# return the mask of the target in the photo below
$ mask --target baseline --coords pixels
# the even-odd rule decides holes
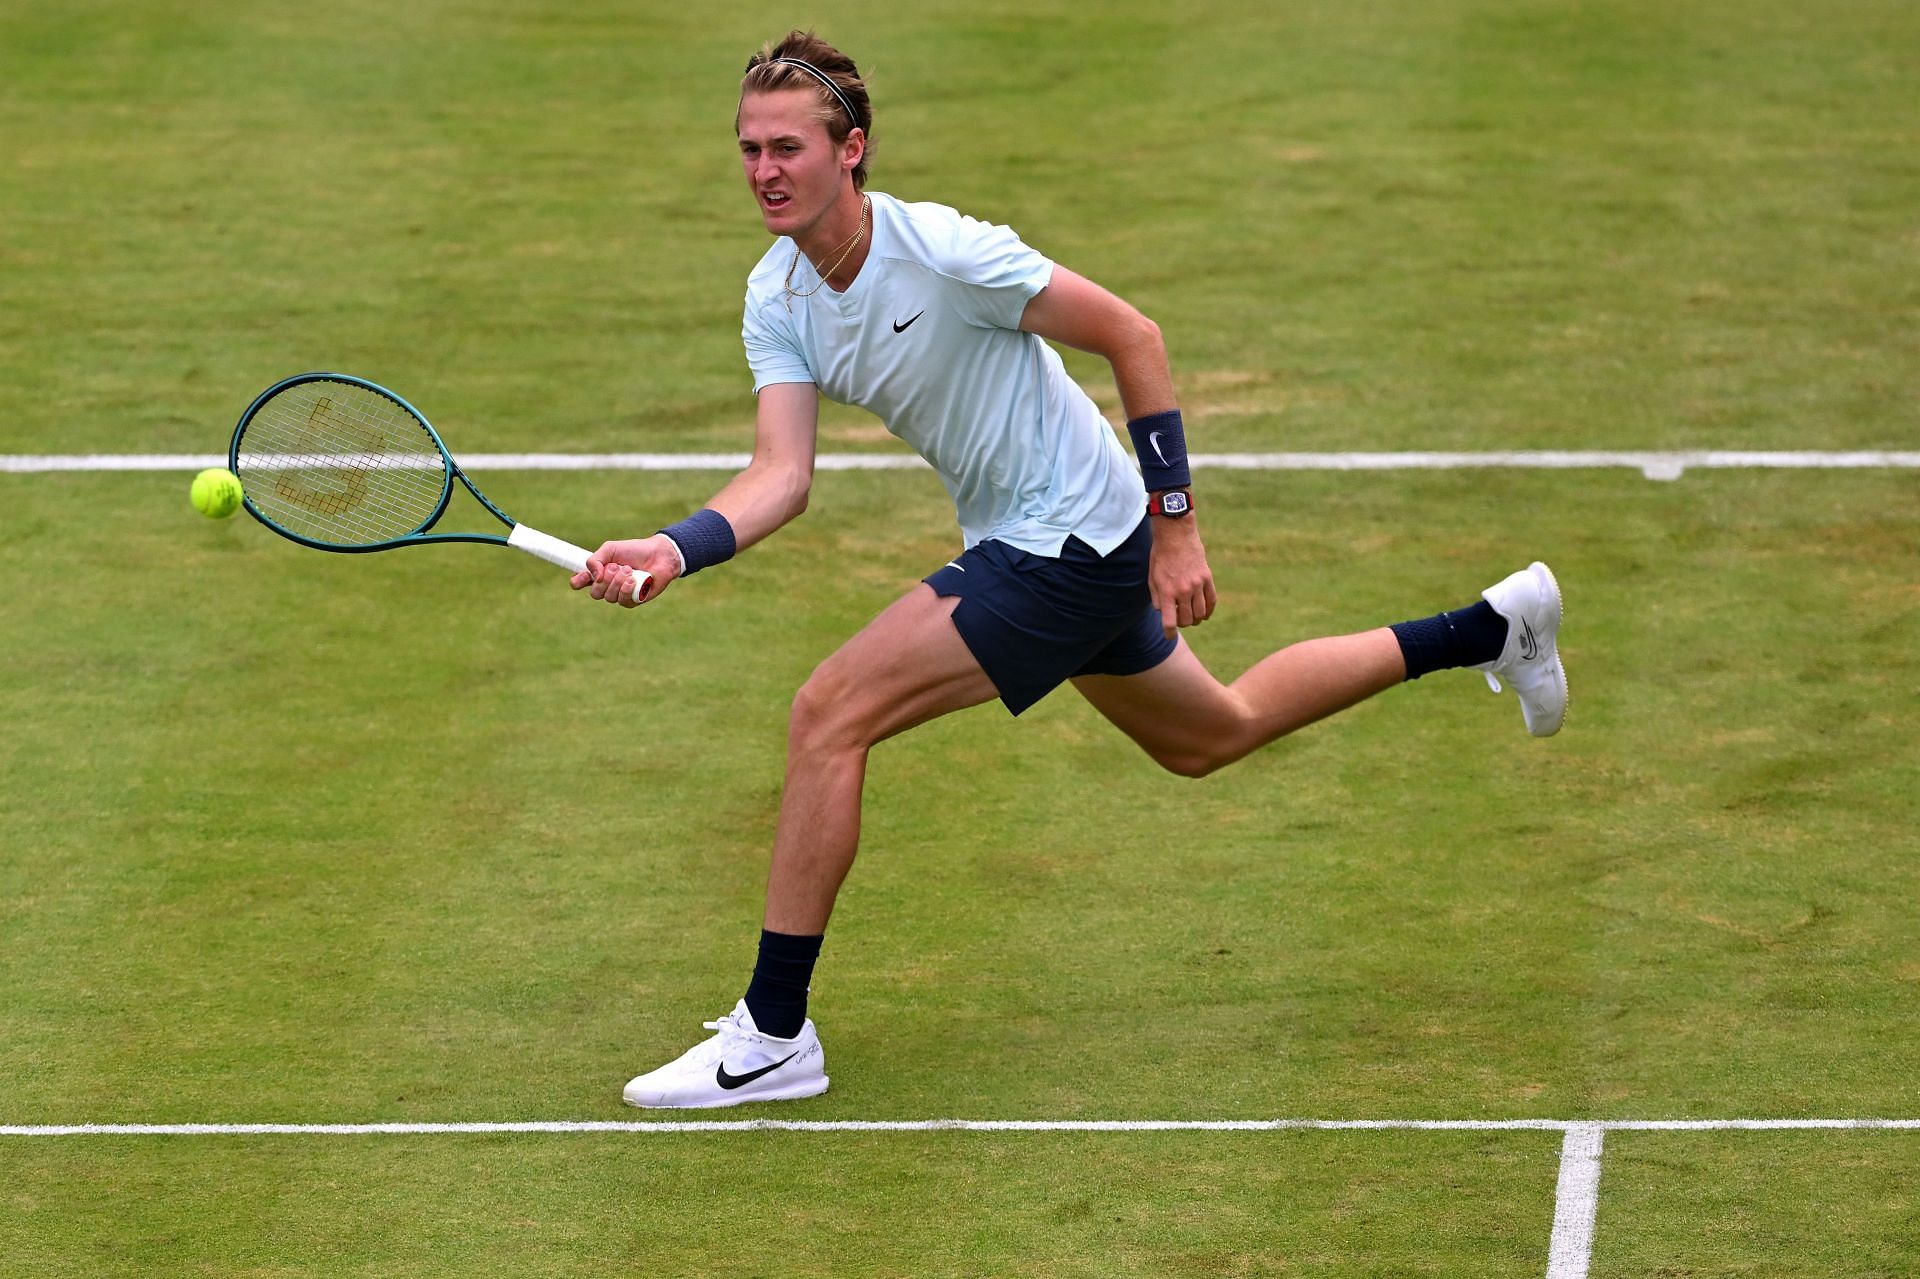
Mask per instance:
[[[1308,452],[1191,454],[1190,465],[1202,469],[1309,471],[1451,470],[1456,469],[1632,469],[1653,480],[1678,480],[1688,469],[1920,469],[1920,452],[1876,450],[1830,451],[1737,451],[1679,450],[1669,451]],[[477,472],[508,470],[739,471],[751,460],[748,453],[494,453],[466,455],[461,464]],[[227,464],[225,454],[102,454],[0,455],[0,473],[195,471]],[[901,453],[830,453],[817,456],[816,469],[831,471],[930,469],[920,457]]]
[[[1920,1130],[1920,1118],[1653,1120],[1567,1120],[1545,1119],[1468,1120],[1274,1118],[1250,1120],[1013,1120],[942,1118],[915,1120],[834,1120],[484,1121],[324,1123],[118,1123],[0,1125],[0,1136],[37,1137],[90,1136],[409,1135],[547,1133],[624,1133],[651,1134],[780,1131],[805,1132],[1253,1132],[1299,1130],[1338,1131],[1558,1131],[1569,1135],[1613,1131],[1692,1131],[1854,1129]]]

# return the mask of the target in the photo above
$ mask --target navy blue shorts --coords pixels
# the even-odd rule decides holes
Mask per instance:
[[[1159,612],[1152,607],[1147,575],[1153,535],[1146,516],[1124,543],[1104,558],[1076,537],[1069,537],[1057,559],[1029,553],[989,538],[924,579],[941,597],[960,596],[952,620],[1011,713],[1018,715],[1064,681],[1083,674],[1131,675],[1153,668],[1173,653],[1177,643],[1166,637]]]

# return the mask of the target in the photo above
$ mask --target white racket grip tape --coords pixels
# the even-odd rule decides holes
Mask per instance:
[[[508,537],[509,545],[543,560],[576,573],[587,571],[589,554],[585,549],[559,538],[543,533],[524,524],[515,524]],[[632,600],[640,602],[650,575],[637,569],[633,571]]]

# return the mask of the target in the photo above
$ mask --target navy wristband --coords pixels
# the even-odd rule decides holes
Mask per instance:
[[[682,576],[690,575],[703,568],[724,562],[735,554],[737,548],[735,534],[726,517],[711,508],[704,508],[693,515],[658,531],[671,539],[680,551],[686,566]]]
[[[1149,492],[1189,486],[1191,482],[1181,412],[1174,409],[1128,421],[1128,427],[1146,488]]]

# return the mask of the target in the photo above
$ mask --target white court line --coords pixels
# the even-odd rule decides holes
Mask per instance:
[[[1597,1124],[1576,1124],[1566,1128],[1557,1182],[1555,1214],[1549,1246],[1548,1279],[1586,1279],[1589,1268],[1597,1210],[1604,1128]]]
[[[1677,1131],[1884,1129],[1920,1131],[1920,1119],[1772,1119],[1575,1121],[1544,1119],[1478,1120],[1339,1120],[1284,1118],[1263,1120],[985,1120],[945,1119],[881,1121],[839,1120],[546,1121],[299,1124],[295,1123],[0,1125],[0,1136],[162,1136],[536,1134],[622,1133],[656,1135],[694,1133],[787,1132],[835,1133],[844,1132],[1258,1132],[1299,1130],[1342,1131],[1562,1131],[1563,1137],[1546,1279],[1587,1279],[1594,1236],[1604,1135],[1608,1130]]]
[[[1189,460],[1195,468],[1303,471],[1443,470],[1489,468],[1548,469],[1635,469],[1651,480],[1675,480],[1690,469],[1920,469],[1920,451],[1681,451],[1317,452],[1192,454]],[[496,453],[462,456],[462,466],[473,471],[531,470],[738,471],[751,459],[748,453]],[[227,464],[225,454],[174,454],[0,455],[0,473],[191,471]],[[927,464],[918,456],[896,453],[830,453],[817,456],[816,468],[829,471],[926,469]]]
[[[1920,1118],[1653,1120],[1565,1120],[1545,1119],[1461,1120],[1280,1118],[1255,1120],[979,1120],[943,1118],[916,1120],[735,1120],[290,1123],[109,1123],[54,1125],[0,1125],[0,1136],[405,1135],[540,1133],[628,1133],[651,1134],[779,1131],[806,1132],[1258,1132],[1298,1130],[1341,1131],[1557,1131],[1561,1132],[1863,1129],[1920,1130]]]

